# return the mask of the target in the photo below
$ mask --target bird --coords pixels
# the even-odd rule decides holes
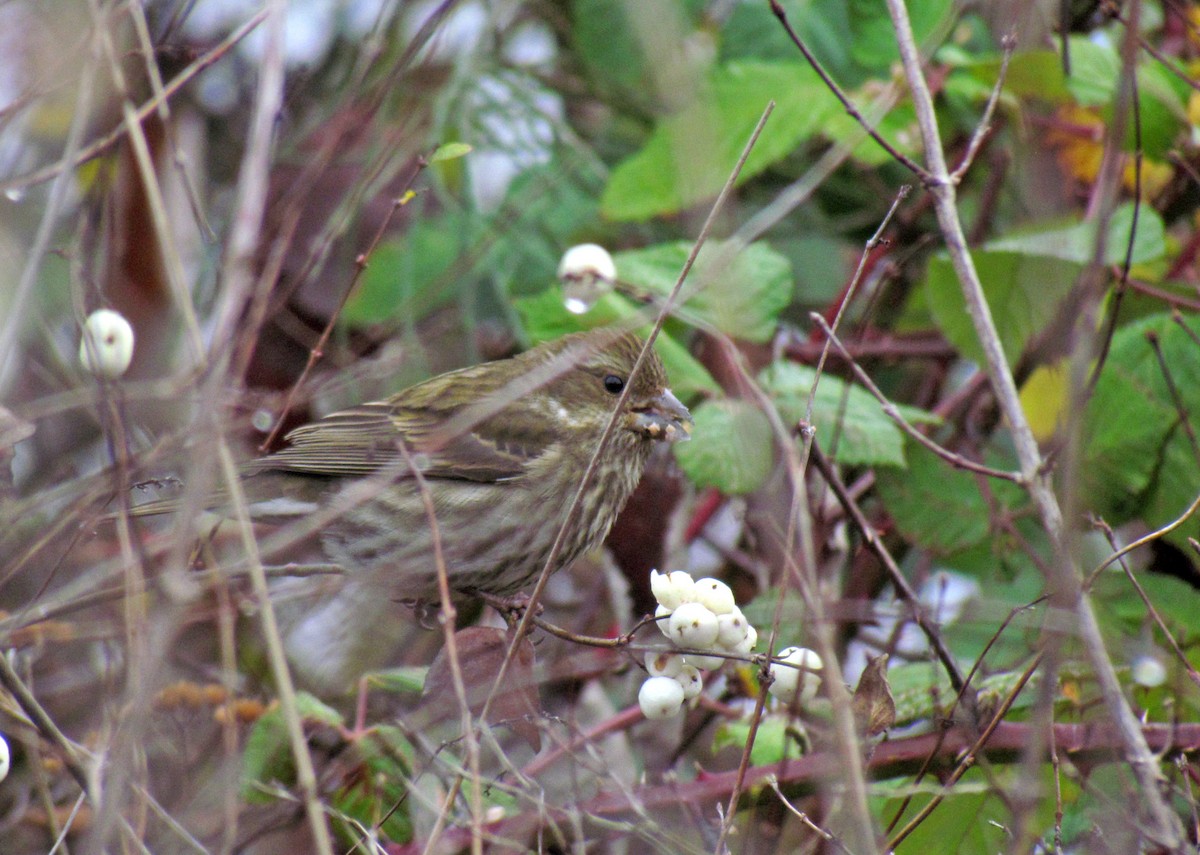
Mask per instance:
[[[242,483],[251,519],[281,525],[338,506],[357,482],[370,484],[323,526],[318,537],[325,556],[346,574],[375,580],[376,594],[417,602],[438,601],[436,539],[451,591],[462,595],[507,597],[529,586],[540,574],[609,420],[616,424],[551,570],[559,570],[602,543],[638,483],[653,447],[689,439],[694,425],[689,411],[669,389],[665,367],[652,349],[635,376],[631,373],[645,342],[639,335],[602,329],[562,336],[514,356],[438,375],[386,398],[333,413],[287,433],[284,448],[244,465]],[[170,509],[165,502],[135,508],[137,516]]]

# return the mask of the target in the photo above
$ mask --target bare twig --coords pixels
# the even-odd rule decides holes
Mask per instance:
[[[919,598],[859,506],[849,495],[844,484],[831,463],[814,440],[812,448],[812,459],[857,529],[864,542],[880,561],[901,598],[907,603],[912,613],[912,619],[926,637],[946,671],[954,689],[961,694],[966,690],[967,683],[953,656],[945,644],[935,626],[929,622]]]
[[[877,400],[886,414],[893,420],[902,431],[926,448],[955,467],[986,476],[1022,484],[1023,477],[1021,473],[995,469],[970,460],[941,446],[910,424],[851,356],[821,315],[812,311],[809,318],[821,327],[829,342],[833,344],[850,366],[855,376]]]
[[[1169,849],[1177,848],[1183,839],[1179,822],[1164,800],[1160,788],[1164,778],[1121,688],[1090,602],[1080,589],[1080,572],[1049,473],[1045,471],[1039,448],[1025,415],[981,282],[967,246],[957,208],[955,188],[947,169],[931,94],[925,79],[904,0],[887,0],[923,142],[930,180],[928,186],[950,258],[960,283],[966,306],[985,356],[985,366],[1002,414],[1008,422],[1025,483],[1054,549],[1054,579],[1047,580],[1056,588],[1056,601],[1075,612],[1082,643],[1091,661],[1104,700],[1122,734],[1129,763],[1141,787],[1150,825],[1148,830],[1155,841]]]
[[[962,178],[971,166],[983,142],[991,130],[992,118],[1001,93],[1011,59],[1016,47],[1016,38],[1010,35],[1003,38],[1002,43],[1003,53],[996,81],[990,94],[983,114],[970,139],[966,150],[959,164],[950,175],[950,179],[956,184],[960,183]]]
[[[93,786],[89,776],[89,770],[85,767],[86,750],[66,737],[30,691],[9,662],[7,655],[0,654],[0,683],[14,698],[24,712],[47,740],[57,748],[66,767],[85,795],[91,798],[93,794]]]
[[[898,162],[905,166],[924,183],[930,178],[928,172],[909,157],[896,149],[871,126],[840,87],[826,71],[792,27],[785,11],[778,0],[769,0],[772,11],[792,41],[832,94],[841,102],[847,113],[857,121],[874,141]]]
[[[552,570],[556,564],[574,520],[581,511],[585,493],[594,479],[603,459],[603,452],[616,427],[617,415],[625,405],[634,385],[627,382],[614,407],[614,413],[601,437],[585,471],[549,553],[544,567],[531,593],[528,608],[517,627],[483,710],[484,717],[503,680],[513,659],[532,623],[532,616]],[[639,371],[659,331],[677,300],[684,282],[715,223],[717,215],[723,207],[748,156],[774,108],[774,101],[766,107],[723,188],[714,203],[673,288],[659,309],[654,325],[630,373],[632,378]]]

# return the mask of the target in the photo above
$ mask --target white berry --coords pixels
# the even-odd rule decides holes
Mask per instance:
[[[662,633],[669,638],[671,637],[670,626],[670,620],[673,610],[662,605],[658,605],[655,612],[656,624]]]
[[[749,631],[749,625],[740,610],[735,606],[730,613],[718,615],[718,637],[717,642],[720,647],[729,651],[735,651],[746,637]]]
[[[743,639],[731,652],[742,654],[748,654],[755,649],[758,639],[758,633],[755,627],[747,622],[747,634]]]
[[[644,661],[647,670],[651,676],[677,677],[685,666],[681,654],[657,651],[650,651],[645,654]]]
[[[685,654],[683,657],[685,664],[701,670],[716,670],[723,666],[726,660],[722,657],[696,654]]]
[[[558,279],[565,281],[591,279],[596,279],[610,283],[615,281],[617,273],[615,263],[610,253],[600,245],[588,243],[571,247],[562,256],[558,269]]]
[[[677,608],[685,602],[692,600],[695,583],[690,575],[683,571],[675,571],[663,574],[652,569],[650,578],[651,590],[659,604],[671,610]]]
[[[693,596],[694,601],[703,605],[713,613],[717,615],[729,614],[737,607],[732,590],[723,582],[714,578],[703,578],[695,581],[695,592]]]
[[[698,695],[703,690],[703,679],[699,670],[693,666],[684,664],[682,665],[681,670],[674,678],[683,688],[685,700],[690,700]]]
[[[669,622],[669,636],[679,647],[702,649],[709,649],[716,641],[719,629],[716,616],[706,607],[697,603],[684,603],[672,612]]]
[[[10,768],[11,759],[9,746],[7,741],[1,733],[0,736],[0,781],[3,781],[8,775]]]
[[[685,698],[684,687],[674,678],[662,676],[648,678],[642,685],[638,697],[639,708],[647,719],[664,719],[679,713]]]
[[[80,362],[89,373],[111,379],[122,376],[131,363],[134,347],[134,332],[128,321],[120,313],[107,309],[100,309],[88,316],[83,327],[79,353]]]
[[[823,663],[816,652],[806,648],[789,647],[779,652],[776,657],[777,661],[771,664],[769,670],[772,680],[768,690],[773,696],[786,703],[791,703],[794,698],[798,698],[801,703],[807,702],[816,696],[821,678],[816,674],[823,669]]]

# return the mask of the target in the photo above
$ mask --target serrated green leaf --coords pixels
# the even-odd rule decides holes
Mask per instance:
[[[1075,220],[1056,225],[1043,223],[1021,229],[986,243],[985,250],[992,252],[1006,252],[1060,259],[1082,265],[1090,263],[1093,256],[1097,233],[1096,222]],[[1131,258],[1133,264],[1142,264],[1161,258],[1166,252],[1164,227],[1161,217],[1147,205],[1139,210]],[[1106,238],[1104,264],[1122,264],[1127,254],[1134,211],[1134,203],[1124,203],[1113,212]]]
[[[431,165],[440,162],[459,158],[463,157],[472,151],[473,147],[468,144],[460,142],[451,142],[440,145],[429,158],[427,162]]]
[[[708,86],[702,88],[690,105],[660,121],[642,150],[615,166],[600,202],[603,215],[617,221],[641,221],[657,215],[675,213],[715,196],[726,181],[761,114],[772,99],[777,106],[737,179],[740,185],[793,151],[799,143],[821,131],[824,121],[842,108],[810,67],[796,62],[733,62],[713,71]]]
[[[1200,412],[1200,345],[1167,314],[1157,314],[1126,325],[1115,333],[1106,364],[1087,409],[1085,457],[1089,504],[1111,522],[1118,523],[1135,516],[1156,529],[1179,516],[1200,492],[1200,465],[1190,437],[1182,427],[1178,408],[1148,335],[1156,336],[1180,402],[1194,425]],[[1167,538],[1186,549],[1186,537],[1200,537],[1200,520],[1192,518]],[[1200,333],[1200,320],[1192,316],[1186,320],[1193,333]]]
[[[614,324],[637,317],[641,309],[622,295],[612,293],[604,295],[585,314],[574,314],[566,310],[561,288],[554,286],[536,295],[516,299],[513,304],[521,318],[527,335],[535,343],[551,340],[567,334]],[[657,337],[655,347],[664,363],[672,389],[678,395],[685,398],[700,394],[720,393],[720,387],[707,371],[680,343],[664,330]],[[648,331],[644,328],[640,331],[644,334]]]
[[[1059,259],[1011,252],[975,251],[973,257],[1009,366],[1015,364],[1030,339],[1053,319],[1062,301],[1069,293],[1081,269],[1081,265]],[[984,359],[974,327],[966,310],[958,279],[947,256],[939,253],[930,259],[926,282],[926,297],[932,316],[945,337],[967,358],[981,363]]]
[[[277,707],[268,711],[257,720],[250,732],[242,758],[242,797],[249,802],[260,803],[272,800],[261,791],[277,782],[288,785],[294,782],[295,770],[290,741],[281,710]],[[302,721],[317,722],[336,727],[344,725],[342,715],[307,692],[301,692],[296,695],[297,710]]]
[[[876,470],[877,489],[896,526],[907,538],[937,553],[950,554],[983,543],[991,537],[991,514],[1002,510],[1018,507],[1028,501],[1022,489],[1011,482],[991,481],[986,498],[975,475],[955,468],[925,448],[909,440],[906,449],[908,469],[882,468]]]
[[[750,402],[738,399],[720,399],[703,402],[692,411],[695,423],[691,441],[673,446],[678,464],[694,483],[702,487],[711,486],[728,495],[751,493],[764,483],[774,467],[774,445],[770,423],[764,414]]]
[[[903,467],[905,463],[904,439],[902,431],[884,412],[878,401],[866,390],[856,385],[848,385],[839,378],[826,374],[821,379],[813,405],[812,422],[822,448],[838,462],[848,465],[886,465]],[[785,422],[793,425],[805,417],[809,393],[816,376],[814,369],[786,361],[777,361],[763,371],[758,380],[773,398]],[[916,408],[897,406],[901,413],[909,423],[937,423],[937,417]]]
[[[791,300],[793,285],[792,269],[788,259],[764,243],[751,244],[730,260],[725,260],[722,242],[710,242],[700,251],[689,280],[708,284],[699,294],[685,285],[683,309],[733,337],[758,342],[770,341],[776,330],[779,315]],[[663,297],[669,294],[675,283],[692,246],[691,242],[680,241],[618,253],[614,256],[620,280]],[[724,265],[717,275],[708,275],[707,271],[715,260]]]

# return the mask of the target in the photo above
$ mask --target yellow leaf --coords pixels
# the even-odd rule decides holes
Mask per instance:
[[[1020,390],[1020,402],[1036,439],[1040,442],[1048,442],[1063,423],[1068,399],[1068,386],[1069,364],[1065,359],[1056,363],[1037,367],[1030,375]]]

